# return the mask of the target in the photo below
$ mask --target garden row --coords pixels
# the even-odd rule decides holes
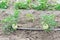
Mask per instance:
[[[53,1],[56,3],[52,3],[48,2],[50,0],[24,0],[22,1],[17,1],[13,3],[14,8],[17,9],[29,9],[42,10],[60,10],[60,5],[59,1]],[[0,3],[0,8],[1,8],[5,9],[9,7],[9,0],[1,0]]]
[[[20,16],[19,10],[14,10],[14,14],[12,15],[7,16],[6,18],[2,19],[0,23],[4,24],[3,25],[2,27],[4,32],[6,33],[10,33],[16,31],[17,29],[18,27],[19,29],[18,25],[19,27],[18,23],[22,22],[18,20],[22,20],[18,18],[20,17],[19,14]],[[55,22],[56,15],[54,14],[44,14],[46,15],[42,15],[38,18],[40,18],[39,21],[40,19],[39,24],[42,25],[41,28],[47,32],[48,32],[58,26],[58,24],[56,20]],[[30,13],[26,13],[28,14],[25,14],[25,19],[28,19],[26,20],[33,23],[34,22],[35,22],[34,25],[36,23],[35,18],[36,17],[32,14]],[[35,29],[37,29],[40,27],[37,28]],[[24,21],[25,23],[25,20]],[[25,26],[24,25],[24,27],[25,27]],[[23,28],[23,27],[22,26],[22,28]],[[32,27],[32,29],[33,29],[33,28]]]
[[[1,20],[0,19],[0,23],[2,23],[3,24],[2,29],[4,32],[5,33],[11,33],[15,31],[16,29],[17,31],[18,25],[19,20],[18,22],[19,18],[19,10],[15,10],[18,9],[30,9],[43,10],[60,10],[60,4],[57,3],[52,5],[53,4],[48,3],[48,0],[26,0],[24,1],[19,1],[21,2],[17,1],[13,3],[15,4],[13,4],[15,9],[14,12],[14,14],[13,15],[9,15],[9,16]],[[47,32],[51,30],[52,29],[53,29],[58,26],[58,23],[55,21],[56,15],[52,14],[48,14],[44,15],[40,15],[42,16],[38,18],[40,18],[39,21],[40,19],[39,23],[40,21],[40,25],[42,25],[42,29],[46,31]],[[0,8],[3,9],[7,9],[9,6],[9,0],[1,0],[0,3]],[[24,16],[27,18],[24,18],[31,22],[35,22],[35,16],[33,14],[29,13],[28,13]],[[20,18],[20,20],[21,20],[21,19]],[[24,19],[24,21],[25,21],[25,20]]]

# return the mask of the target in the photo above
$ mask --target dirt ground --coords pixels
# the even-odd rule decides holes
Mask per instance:
[[[42,31],[35,31],[21,30],[17,30],[13,33],[9,35],[5,35],[2,31],[1,26],[0,24],[0,40],[60,40],[60,31],[53,31],[46,33],[48,32]],[[40,27],[41,25],[39,23],[40,16],[46,14],[55,14],[56,16],[56,22],[57,20],[60,24],[60,11],[44,11],[30,10],[20,10],[20,18],[19,22],[20,20],[19,24],[20,26],[25,27]],[[3,9],[5,10],[1,9],[0,10],[0,20],[8,16],[8,14],[13,14],[14,10],[12,9],[14,9],[12,5],[13,5],[12,2],[13,4],[15,0],[10,0],[10,7],[9,5],[8,9]],[[27,22],[26,24],[26,20],[25,17],[24,17],[26,13],[32,13],[35,17],[35,21],[33,22]]]
[[[60,31],[52,31],[48,33],[43,31],[27,31],[23,30],[19,30],[9,35],[5,35],[0,32],[0,40],[60,40]]]
[[[18,30],[15,32],[9,35],[2,34],[4,33],[2,31],[0,27],[0,40],[60,40],[60,31],[52,31],[48,33],[44,31],[34,31],[22,30]],[[60,13],[59,11],[42,11],[30,10],[20,10],[20,14],[21,12],[20,17],[19,22],[20,20],[19,25],[22,27],[40,27],[39,22],[38,23],[40,15],[47,14],[51,14],[51,13],[55,14],[57,18],[56,17],[56,22],[57,20],[60,24],[60,18],[59,20],[60,15],[59,17]],[[24,16],[26,13],[30,13],[34,14],[35,18],[36,21],[34,23],[30,22],[28,22],[26,23]],[[10,11],[12,15],[13,11],[9,10],[6,11],[5,9],[3,12],[3,9],[0,13],[3,13],[1,14],[0,15],[0,19],[2,19],[8,16],[8,13],[10,13]],[[38,20],[37,21],[37,19],[38,19]]]

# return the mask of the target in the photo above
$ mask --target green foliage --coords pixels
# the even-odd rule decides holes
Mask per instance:
[[[54,5],[54,9],[56,10],[60,10],[60,0],[52,0],[55,2]]]
[[[1,21],[2,25],[3,23],[3,27],[2,28],[5,33],[10,33],[16,30],[17,29],[17,25],[19,12],[16,10],[15,9],[14,15],[11,15],[6,18],[2,20]]]
[[[34,18],[33,14],[26,14],[26,19],[28,20],[32,20],[32,23],[34,21],[35,17]]]
[[[37,0],[38,2],[37,6],[36,4],[32,4],[32,8],[34,9],[41,10],[45,10],[47,7],[47,1],[49,0]]]
[[[52,3],[53,4],[48,3],[48,0],[33,0],[35,1],[29,0],[24,1],[26,2],[16,2],[14,5],[16,9],[30,9],[43,10],[60,10],[60,4],[58,3],[54,3],[56,4]],[[55,0],[55,1],[56,1],[57,0]]]
[[[55,10],[55,5],[49,4],[48,5],[47,10]]]
[[[38,5],[37,5],[33,3],[32,2],[31,4],[32,0],[26,0],[26,2],[16,2],[15,4],[15,8],[18,9],[30,9],[31,8],[39,10],[45,10],[47,7],[47,0],[36,0],[38,1]]]
[[[31,0],[26,0],[29,5],[31,2]]]
[[[27,9],[28,8],[28,4],[26,3],[20,2],[16,2],[15,4],[15,8],[18,9]]]
[[[16,9],[29,9],[29,6],[31,5],[29,5],[31,1],[32,0],[26,0],[26,2],[17,2],[14,4]]]
[[[60,1],[58,0],[53,0],[54,3],[50,4],[48,4],[48,8],[46,9],[53,10],[60,10]]]
[[[60,4],[57,4],[54,6],[56,10],[60,10]]]
[[[51,15],[46,15],[42,16],[42,25],[44,30],[49,31],[57,25],[57,21],[56,23],[55,18],[56,16],[53,14],[49,14]]]
[[[8,7],[8,0],[1,0],[0,3],[0,8],[5,9]]]

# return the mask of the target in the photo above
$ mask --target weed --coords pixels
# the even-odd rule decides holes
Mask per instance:
[[[45,31],[49,31],[54,28],[57,24],[56,20],[55,22],[55,17],[57,17],[53,14],[49,14],[51,15],[46,15],[42,16],[42,24],[43,28]]]

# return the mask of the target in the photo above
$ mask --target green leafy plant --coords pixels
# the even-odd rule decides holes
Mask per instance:
[[[18,9],[27,9],[28,7],[27,3],[20,2],[16,2],[15,4],[15,8]]]
[[[27,0],[24,2],[15,2],[14,6],[15,6],[16,9],[31,9],[42,10],[46,10],[48,8],[48,4],[47,1],[49,0],[36,0],[36,3],[32,2],[32,0]]]
[[[30,7],[29,3],[30,5],[31,0],[27,0],[24,2],[17,2],[14,4],[16,9],[29,9],[29,5]]]
[[[49,0],[37,0],[38,2],[37,3],[39,4],[32,4],[32,8],[34,9],[41,10],[45,10],[47,7],[47,1]]]
[[[27,20],[31,20],[33,22],[35,18],[33,15],[34,14],[26,14],[26,18]]]
[[[54,3],[50,4],[47,5],[49,6],[48,9],[51,10],[60,10],[60,0],[53,0]]]
[[[60,0],[55,0],[55,5],[54,6],[55,10],[60,10]]]
[[[18,17],[19,13],[18,10],[15,10],[14,15],[11,15],[2,20],[1,21],[2,25],[3,24],[2,28],[5,34],[6,33],[10,33],[15,31],[18,27],[17,28]]]
[[[54,6],[55,10],[60,10],[60,4],[57,4]]]
[[[0,0],[0,8],[5,9],[8,7],[8,0]]]
[[[42,16],[42,23],[41,21],[42,25],[42,26],[45,31],[49,31],[55,27],[56,27],[57,23],[55,20],[55,17],[57,17],[53,14],[49,14],[51,15],[46,15]]]
[[[55,10],[55,4],[52,4],[48,3],[46,11],[47,10]]]

